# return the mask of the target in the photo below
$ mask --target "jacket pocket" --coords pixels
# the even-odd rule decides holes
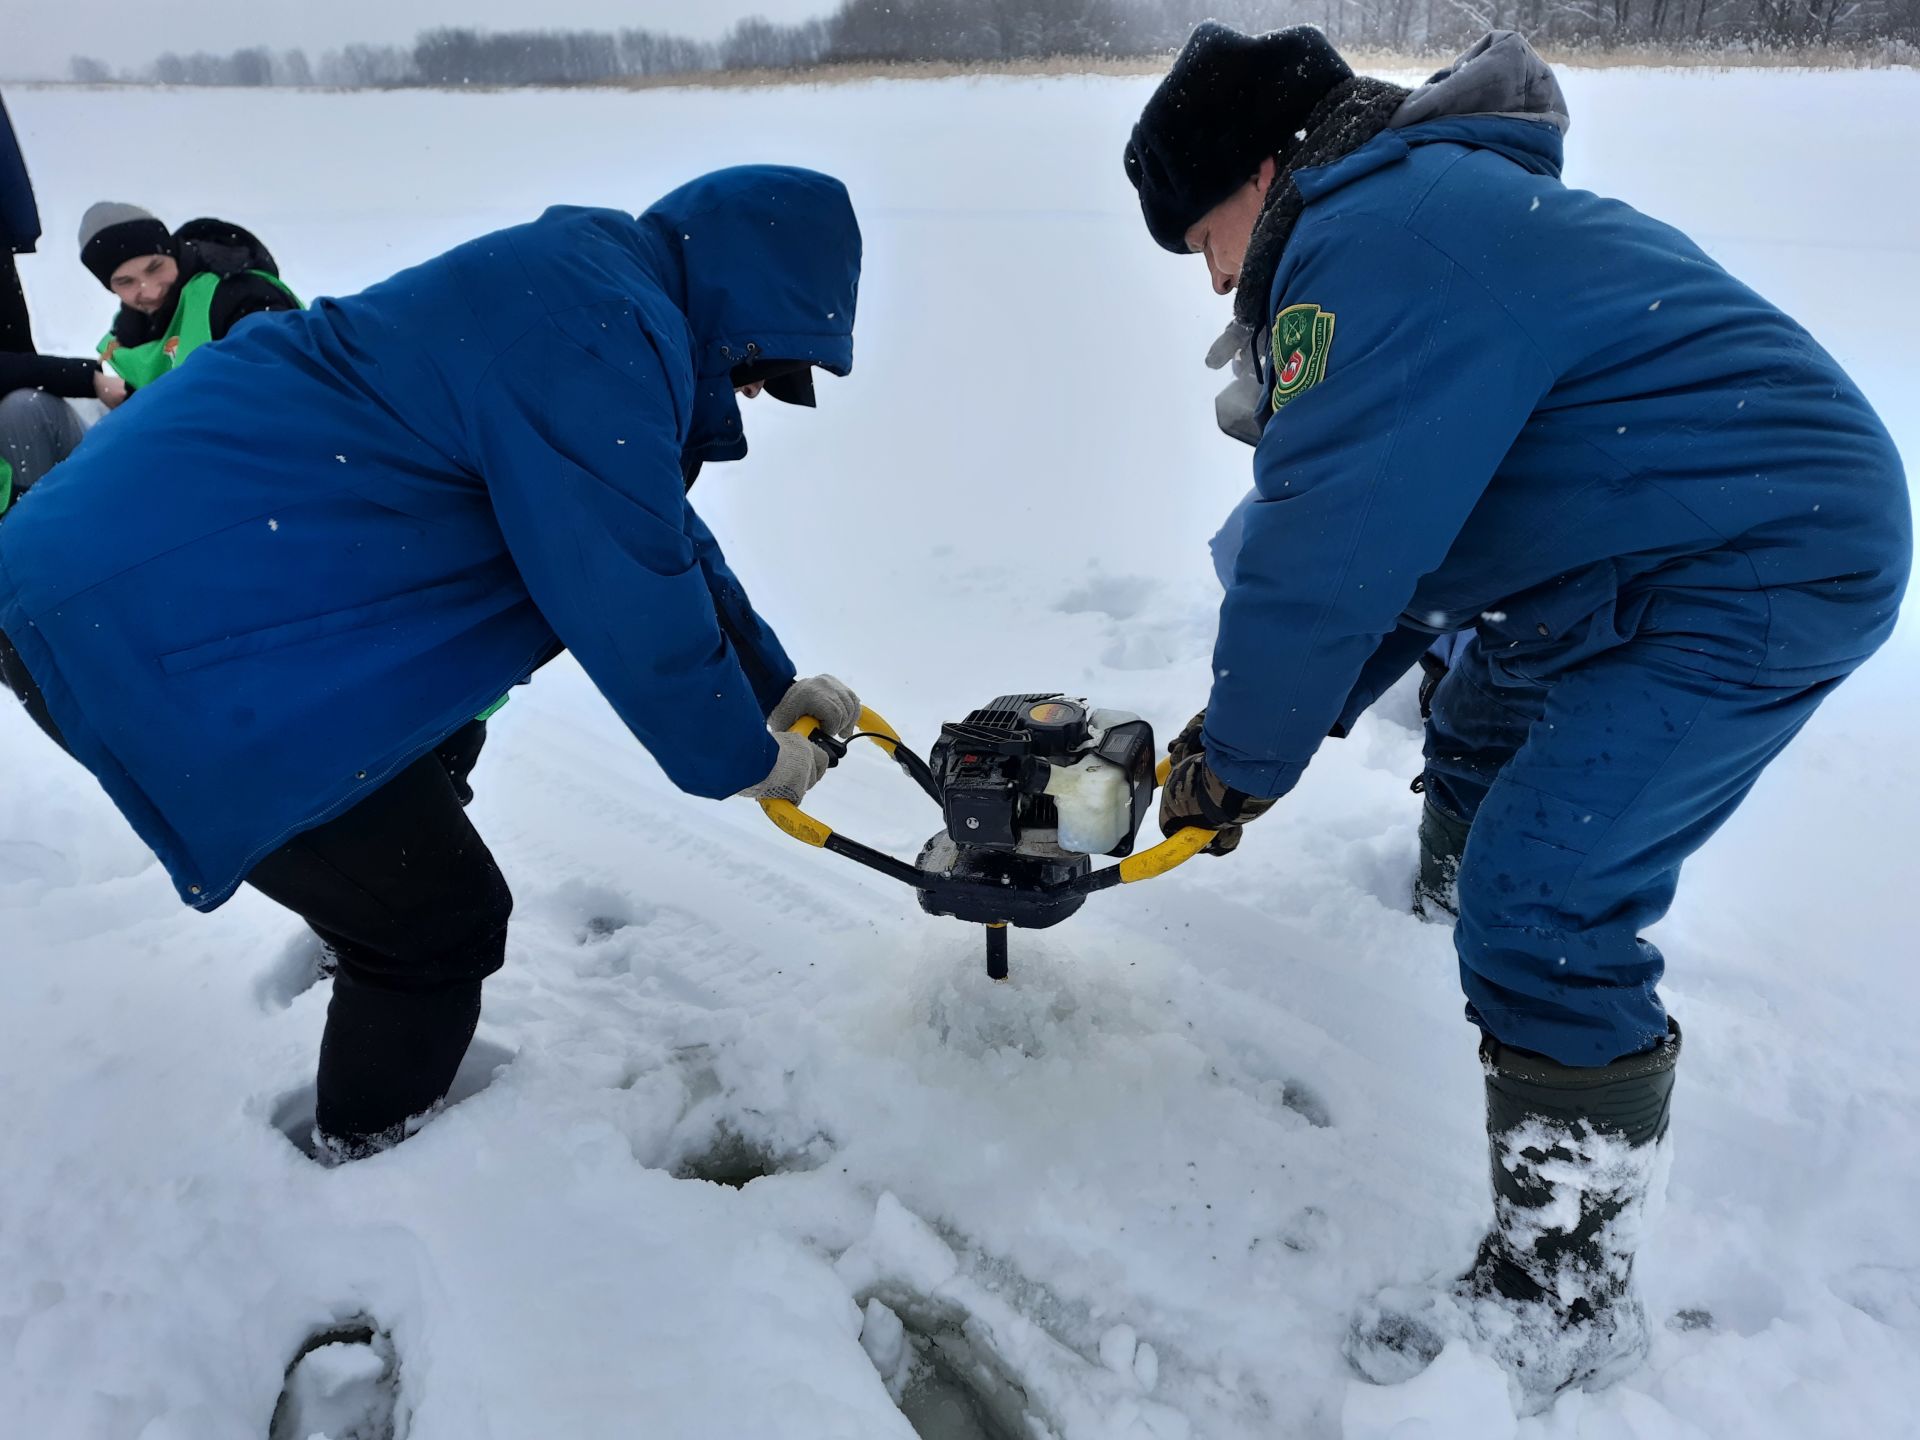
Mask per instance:
[[[460,629],[526,601],[524,590],[480,577],[439,584],[383,599],[270,626],[235,633],[159,656],[161,668],[167,675],[178,675],[241,659],[295,648],[339,635],[397,622],[410,631],[423,632],[444,622],[457,610]]]

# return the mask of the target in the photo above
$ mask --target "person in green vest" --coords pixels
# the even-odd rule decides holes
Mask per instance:
[[[194,219],[173,232],[149,212],[129,204],[102,201],[90,207],[82,218],[79,235],[82,262],[121,303],[121,310],[99,347],[101,361],[133,390],[153,383],[185,362],[197,347],[221,338],[240,320],[255,313],[302,308],[300,300],[280,278],[269,250],[245,228],[212,218]]]

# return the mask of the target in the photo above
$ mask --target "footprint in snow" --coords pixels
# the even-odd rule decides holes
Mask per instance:
[[[284,1386],[270,1421],[268,1440],[309,1440],[318,1435],[330,1440],[405,1440],[406,1426],[400,1398],[400,1365],[391,1338],[365,1316],[354,1316],[315,1333],[303,1344],[286,1369]]]
[[[1147,610],[1160,587],[1157,582],[1147,577],[1095,575],[1059,599],[1054,607],[1057,613],[1068,614],[1092,613],[1120,622],[1133,620]]]
[[[1920,1331],[1920,1269],[1890,1264],[1868,1263],[1857,1265],[1837,1276],[1830,1283],[1833,1292],[1842,1300],[1883,1325],[1903,1331]]]
[[[1276,1237],[1285,1249],[1296,1254],[1311,1254],[1324,1249],[1334,1233],[1327,1214],[1319,1206],[1307,1205],[1298,1210],[1282,1225]]]
[[[1158,1354],[1123,1323],[1098,1336],[1097,1360],[1067,1346],[961,1267],[959,1258],[931,1227],[886,1193],[877,1204],[872,1232],[840,1255],[834,1269],[863,1308],[861,1343],[917,1434],[967,1440],[1026,1440],[1035,1435],[1101,1435],[1117,1440],[1190,1440],[1191,1425],[1178,1411],[1149,1397],[1161,1379]]]
[[[1059,599],[1053,607],[1058,614],[1093,614],[1106,620],[1107,640],[1100,653],[1100,663],[1107,668],[1124,671],[1154,670],[1181,663],[1209,649],[1215,617],[1211,604],[1195,607],[1169,598],[1162,583],[1146,577],[1095,575]]]

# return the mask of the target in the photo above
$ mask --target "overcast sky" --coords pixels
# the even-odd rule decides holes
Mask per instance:
[[[490,29],[537,28],[654,29],[714,39],[741,17],[758,14],[783,23],[825,14],[836,8],[832,0],[137,0],[0,0],[0,78],[66,78],[69,58],[79,53],[100,58],[116,69],[148,63],[165,50],[225,52],[261,43],[275,49],[302,46],[313,60],[325,50],[356,42],[409,43],[418,31],[444,24]]]

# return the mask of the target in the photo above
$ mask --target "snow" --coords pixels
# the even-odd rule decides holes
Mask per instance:
[[[250,891],[210,918],[189,912],[89,779],[0,706],[0,1431],[73,1440],[258,1440],[306,1337],[363,1313],[390,1331],[409,1439],[911,1435],[887,1381],[979,1435],[1734,1440],[1911,1432],[1920,1402],[1920,1063],[1911,923],[1920,643],[1911,616],[1882,656],[1840,690],[1688,874],[1660,939],[1688,1047],[1675,1090],[1671,1184],[1638,1266],[1655,1334],[1648,1362],[1614,1386],[1524,1418],[1493,1362],[1458,1344],[1405,1387],[1363,1385],[1339,1355],[1349,1315],[1376,1288],[1462,1269],[1489,1211],[1479,1073],[1447,933],[1408,918],[1420,745],[1410,694],[1394,693],[1225,859],[1097,896],[1059,929],[1013,934],[1011,984],[986,981],[977,930],[922,915],[907,890],[778,834],[753,805],[678,796],[568,661],[551,666],[494,720],[473,810],[519,900],[506,969],[488,985],[478,1088],[389,1155],[327,1172],[289,1145],[326,1007],[299,924]],[[45,347],[90,347],[109,303],[68,251],[82,209],[102,195],[257,227],[301,294],[343,293],[552,201],[638,206],[698,170],[752,159],[814,164],[848,180],[868,242],[854,375],[822,384],[818,412],[750,405],[751,459],[702,478],[700,506],[804,668],[843,675],[915,745],[998,693],[1062,690],[1151,718],[1164,744],[1205,698],[1215,599],[1204,542],[1247,485],[1247,452],[1215,432],[1206,352],[1226,314],[1199,269],[1146,239],[1117,157],[1146,80],[888,82],[761,91],[340,95],[9,90],[52,239],[21,267]],[[1910,457],[1920,456],[1920,200],[1902,183],[1920,134],[1917,74],[1571,72],[1570,176],[1683,226],[1852,366]],[[862,746],[807,807],[854,837],[911,857],[938,817],[891,765]]]

